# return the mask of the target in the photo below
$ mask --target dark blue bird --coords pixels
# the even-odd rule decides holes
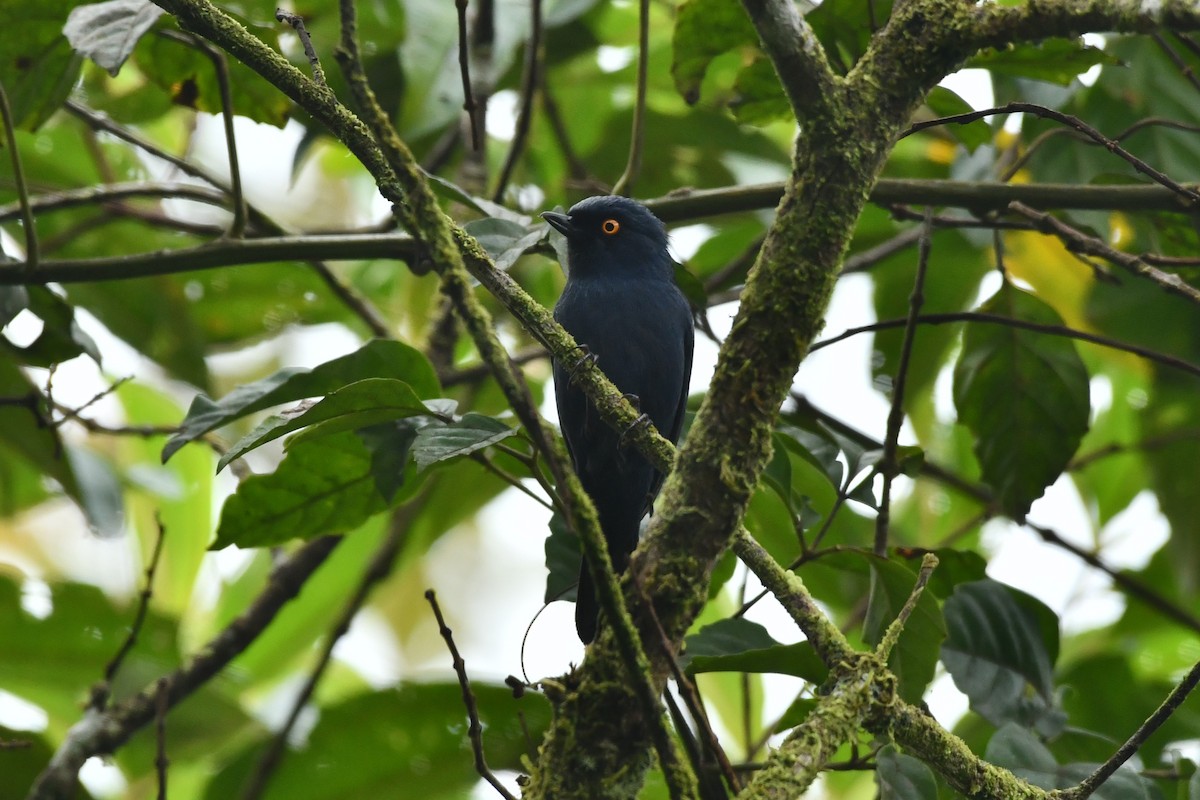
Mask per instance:
[[[663,223],[644,206],[621,196],[600,196],[580,201],[565,214],[548,212],[541,216],[566,237],[568,245],[568,281],[554,312],[555,319],[595,358],[600,369],[668,439],[677,443],[684,416],[693,356],[693,320],[689,304],[674,282],[674,268]],[[572,373],[579,361],[554,364],[554,381],[561,428],[582,486],[594,502],[616,572],[623,572],[638,541],[641,520],[649,512],[664,478],[635,448],[623,445],[622,434],[605,424],[581,390],[572,384]],[[599,613],[591,572],[585,562],[581,567],[576,610],[576,630],[584,644],[594,640]]]

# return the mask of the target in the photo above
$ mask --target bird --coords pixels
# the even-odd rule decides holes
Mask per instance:
[[[626,434],[608,426],[572,378],[586,360],[592,360],[664,437],[677,444],[684,420],[693,357],[694,321],[690,305],[674,281],[675,263],[669,252],[666,226],[644,205],[622,196],[595,196],[580,201],[564,213],[544,212],[542,218],[567,239],[567,280],[553,315],[581,347],[567,359],[555,359],[553,375],[559,421],[575,471],[596,509],[615,572],[623,572],[638,541],[641,521],[651,509],[665,476],[624,440]],[[575,612],[576,631],[585,645],[594,640],[600,621],[593,577],[585,558],[581,565]]]

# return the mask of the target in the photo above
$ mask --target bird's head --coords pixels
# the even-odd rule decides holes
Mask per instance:
[[[668,241],[665,226],[649,209],[637,202],[621,196],[596,196],[580,201],[566,213],[546,212],[541,215],[550,225],[566,237],[568,244],[569,267],[572,275],[584,276],[622,275],[672,279],[674,266],[668,252]]]

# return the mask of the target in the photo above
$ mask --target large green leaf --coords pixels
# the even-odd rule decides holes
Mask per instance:
[[[1053,734],[1061,730],[1062,716],[1055,712],[1053,669],[1058,647],[1057,620],[1053,612],[1032,597],[990,579],[960,584],[942,606],[948,634],[941,648],[941,658],[957,686],[968,698],[973,709],[997,725],[1013,720]]]
[[[69,462],[64,453],[57,428],[47,427],[29,406],[13,402],[0,403],[0,448],[10,457],[14,455],[21,457],[44,474],[54,479],[71,496],[78,496],[78,486]],[[42,398],[36,388],[13,361],[0,352],[0,398],[29,398],[30,402],[41,404]]]
[[[69,12],[79,0],[40,0],[34,4],[19,0],[1,0],[0,5],[0,54],[0,84],[5,87],[15,124],[28,130],[36,129],[52,115],[66,99],[79,74],[82,59],[75,55],[61,30]]]
[[[815,684],[821,684],[829,672],[808,641],[785,646],[774,640],[760,624],[738,617],[716,621],[687,636],[684,665],[689,674],[716,672],[774,673],[797,676]]]
[[[900,753],[891,745],[887,745],[879,751],[876,757],[876,779],[878,784],[880,800],[931,800],[938,796],[936,780],[931,770],[920,761],[912,757]]]
[[[414,348],[397,341],[375,339],[353,353],[322,364],[312,369],[286,368],[260,381],[239,387],[216,403],[204,395],[197,395],[177,433],[163,449],[163,460],[167,459],[183,445],[219,427],[248,414],[288,402],[325,395],[350,383],[369,378],[388,378],[405,381],[419,397],[434,397],[440,392],[437,378],[427,358]]]
[[[278,544],[294,539],[307,539],[326,534],[347,532],[389,506],[389,501],[377,486],[371,451],[362,437],[353,432],[346,431],[331,435],[295,442],[275,472],[251,477],[241,482],[236,493],[227,500],[222,511],[213,550],[235,544],[244,548]]]
[[[462,457],[486,448],[516,434],[516,430],[497,419],[472,412],[465,415],[459,420],[447,423],[437,419],[432,420],[418,431],[412,447],[412,453],[418,467],[422,469],[432,464]]]
[[[1089,376],[1071,340],[999,324],[977,324],[969,326],[964,336],[962,351],[954,371],[954,398],[960,419],[976,436],[976,451],[985,481],[993,487],[1007,514],[1022,520],[1033,502],[1057,479],[1074,454],[1089,423]],[[1062,320],[1047,304],[1007,283],[979,308],[982,312],[1047,325],[1062,325]]]
[[[170,95],[174,103],[214,114],[222,113],[221,95],[214,62],[201,51],[182,42],[160,37],[145,37],[136,46],[133,57],[142,73],[151,82]],[[291,101],[259,75],[233,58],[227,58],[229,78],[234,114],[281,127],[288,121]]]
[[[752,23],[741,5],[733,0],[687,0],[677,10],[673,41],[673,58],[671,70],[677,90],[690,105],[699,100],[701,83],[711,61],[717,56],[734,48],[757,47],[758,38]]]
[[[99,363],[100,355],[92,338],[80,328],[75,318],[75,309],[45,286],[27,286],[29,304],[27,308],[43,322],[43,328],[36,338],[26,346],[18,347],[5,340],[0,341],[24,363],[33,366],[49,367],[85,354]]]
[[[302,750],[287,758],[287,767],[273,776],[263,796],[265,800],[372,800],[387,796],[445,800],[467,796],[478,779],[467,734],[467,717],[458,683],[406,683],[394,689],[357,695],[320,710],[319,720]],[[524,769],[521,759],[529,754],[529,743],[540,741],[550,721],[550,704],[538,693],[527,693],[518,701],[507,687],[476,682],[472,687],[483,728],[484,748],[491,769]],[[209,800],[237,796],[260,756],[264,745],[257,744],[245,750],[213,778],[204,795]]]
[[[218,461],[218,470],[250,451],[291,432],[320,423],[336,420],[336,424],[322,425],[323,434],[368,427],[392,419],[430,414],[431,410],[419,399],[409,384],[399,380],[380,378],[368,378],[336,389],[315,403],[303,403],[278,415],[270,416],[225,452]]]

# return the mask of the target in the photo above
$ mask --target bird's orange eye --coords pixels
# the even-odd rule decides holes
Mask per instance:
[[[610,235],[616,234],[620,229],[620,223],[615,219],[607,219],[601,224],[601,229],[605,234]]]

